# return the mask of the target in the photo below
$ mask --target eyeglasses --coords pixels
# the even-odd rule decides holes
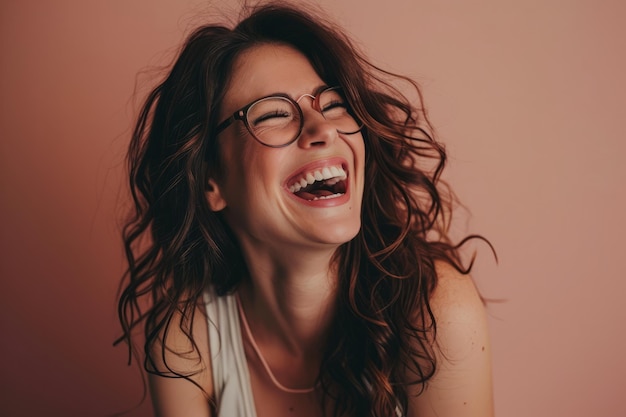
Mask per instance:
[[[242,120],[250,133],[257,141],[266,146],[276,148],[285,147],[297,140],[302,132],[304,121],[303,113],[298,101],[305,97],[313,99],[312,107],[323,115],[325,119],[341,134],[354,134],[361,130],[362,126],[351,113],[348,103],[340,87],[330,87],[319,92],[316,96],[305,94],[296,100],[285,94],[278,94],[258,99],[238,110],[229,118],[218,125],[216,129],[216,134],[220,133],[236,120]]]

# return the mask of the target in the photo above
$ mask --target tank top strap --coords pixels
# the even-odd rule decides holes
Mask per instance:
[[[238,310],[234,295],[217,296],[212,289],[205,292],[205,302],[207,314],[209,343],[212,365],[212,372],[217,413],[217,417],[256,417],[256,413],[246,358],[242,340]]]

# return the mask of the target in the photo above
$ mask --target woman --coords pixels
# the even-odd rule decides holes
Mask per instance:
[[[155,410],[158,416],[492,416],[489,342],[483,305],[446,232],[450,204],[437,188],[446,157],[443,147],[431,138],[425,114],[386,81],[393,76],[369,64],[335,26],[292,6],[268,5],[255,9],[233,29],[217,26],[200,27],[187,41],[166,79],[150,94],[137,123],[129,151],[130,177],[135,210],[124,231],[129,268],[118,305],[125,339],[131,345],[132,330],[141,324],[145,330],[145,363]]]

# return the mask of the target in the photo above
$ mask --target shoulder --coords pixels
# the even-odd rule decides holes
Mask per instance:
[[[471,323],[478,325],[486,324],[485,315],[485,308],[482,300],[471,277],[463,274],[447,263],[441,261],[436,263],[437,284],[431,296],[430,301],[437,323],[438,330],[444,332],[449,324],[460,322]]]
[[[430,303],[436,322],[436,332],[434,346],[437,362],[437,368],[434,376],[427,384],[423,393],[412,400],[409,415],[448,417],[449,416],[484,417],[493,415],[490,345],[485,307],[470,276],[462,274],[450,265],[439,261],[436,265],[438,283],[430,298]]]
[[[199,417],[207,417],[211,415],[209,404],[213,394],[213,388],[207,319],[203,300],[199,299],[195,307],[185,314],[178,312],[174,313],[166,331],[161,331],[158,338],[150,351],[155,373],[150,373],[148,377],[151,395],[156,416],[162,417],[177,416],[181,415]],[[187,378],[177,377],[184,374]]]

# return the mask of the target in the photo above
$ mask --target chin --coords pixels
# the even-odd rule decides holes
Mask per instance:
[[[345,222],[339,225],[329,225],[324,227],[323,234],[320,238],[320,241],[328,244],[341,245],[350,241],[356,237],[360,230],[361,225],[359,220],[359,222],[354,222],[354,224],[346,224]]]

